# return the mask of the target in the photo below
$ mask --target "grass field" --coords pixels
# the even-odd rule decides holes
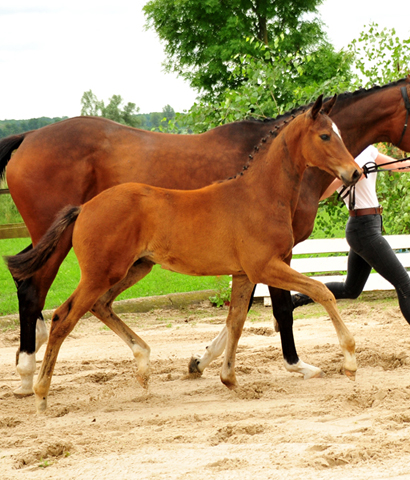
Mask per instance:
[[[173,273],[155,266],[152,272],[137,284],[120,295],[116,300],[121,300],[156,295],[162,295],[170,293],[198,291],[212,289],[216,290],[229,284],[230,277],[195,277]],[[72,249],[63,263],[46,299],[45,309],[54,309],[66,300],[76,287],[80,277],[80,270],[74,253]],[[16,290],[13,280],[4,262],[0,262],[0,316],[19,312]],[[15,254],[24,249],[29,244],[30,238],[18,239],[0,240],[0,252],[2,256]]]

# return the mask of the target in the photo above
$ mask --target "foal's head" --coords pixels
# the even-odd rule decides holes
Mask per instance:
[[[309,111],[304,115],[306,132],[302,144],[302,154],[307,162],[307,166],[315,166],[342,180],[345,185],[351,185],[357,182],[360,178],[362,174],[362,170],[356,163],[344,144],[338,128],[328,115],[336,100],[336,95],[328,103],[322,104],[323,95],[321,95]]]

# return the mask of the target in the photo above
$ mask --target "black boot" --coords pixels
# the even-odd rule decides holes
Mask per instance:
[[[301,293],[298,293],[293,295],[292,294],[291,298],[293,306],[294,309],[298,307],[312,303],[314,303],[312,299],[306,295],[305,295]]]

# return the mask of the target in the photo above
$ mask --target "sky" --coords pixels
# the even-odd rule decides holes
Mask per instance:
[[[161,110],[168,104],[176,111],[188,110],[195,101],[196,94],[182,78],[178,78],[176,74],[165,73],[161,63],[165,60],[163,48],[155,32],[144,28],[145,18],[142,9],[147,0],[0,0],[0,119],[25,119],[41,117],[79,116],[81,109],[81,97],[85,91],[92,90],[98,99],[106,101],[114,94],[121,95],[125,102],[134,102],[143,114]],[[364,26],[374,22],[381,28],[394,28],[401,38],[410,38],[409,0],[391,0],[387,3],[373,0],[325,0],[319,10],[329,38],[337,49],[345,47],[353,39],[358,37]]]

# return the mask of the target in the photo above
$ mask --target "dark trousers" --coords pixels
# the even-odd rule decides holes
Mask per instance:
[[[410,278],[407,272],[398,259],[396,255],[382,235],[382,216],[374,214],[349,218],[346,228],[346,239],[350,247],[348,258],[347,277],[345,282],[330,282],[325,285],[330,289],[337,299],[356,298],[361,294],[372,268],[393,285],[396,290],[401,311],[406,320],[410,324]],[[297,294],[294,303],[295,307],[308,303],[307,298],[303,299],[304,296]]]

